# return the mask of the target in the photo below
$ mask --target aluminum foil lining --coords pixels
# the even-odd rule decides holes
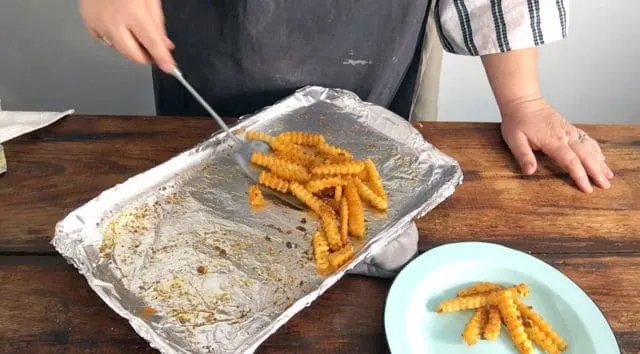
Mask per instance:
[[[331,276],[318,277],[312,258],[311,236],[320,225],[313,215],[270,201],[263,209],[253,210],[248,204],[247,189],[251,182],[235,164],[230,152],[232,141],[222,132],[169,160],[106,191],[71,213],[58,223],[52,245],[84,275],[93,290],[155,348],[165,353],[197,352],[202,353],[252,352],[275,331],[339,280],[348,270],[395,238],[416,218],[422,216],[452,194],[463,177],[457,162],[427,142],[411,124],[383,108],[362,101],[352,92],[318,87],[305,87],[289,97],[254,114],[242,118],[232,131],[239,136],[248,129],[275,134],[289,129],[322,133],[328,142],[347,148],[359,159],[368,157],[376,162],[389,198],[389,210],[384,214],[366,211],[367,237],[355,246],[356,254],[353,260]]]

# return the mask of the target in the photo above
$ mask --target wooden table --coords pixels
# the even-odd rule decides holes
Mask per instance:
[[[93,117],[71,116],[53,125],[5,144],[9,171],[0,178],[0,351],[8,353],[31,352],[153,352],[125,321],[108,308],[89,287],[81,276],[57,254],[49,243],[54,233],[54,225],[68,213],[106,189],[154,166],[206,138],[214,128],[213,120],[193,118]],[[461,163],[466,180],[450,198],[418,222],[421,250],[454,241],[492,241],[530,252],[564,272],[588,293],[602,310],[613,328],[623,353],[637,353],[640,349],[640,171],[640,126],[582,126],[588,133],[599,140],[616,177],[610,190],[584,194],[574,188],[565,174],[544,158],[535,177],[523,177],[501,139],[498,124],[441,123],[416,123],[428,140]],[[337,352],[354,353],[387,352],[383,324],[383,307],[391,281],[348,276],[287,323],[260,348],[260,352]]]

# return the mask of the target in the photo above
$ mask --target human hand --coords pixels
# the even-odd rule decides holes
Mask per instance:
[[[162,71],[169,72],[176,66],[171,53],[174,45],[167,36],[164,24],[164,17],[160,0],[80,0],[79,5],[81,16],[89,32],[95,37],[102,40],[126,57],[141,64],[149,64],[153,61]]]
[[[515,104],[503,112],[503,121],[501,127],[503,137],[525,174],[530,175],[534,173],[537,167],[537,162],[533,151],[541,151],[545,153],[569,174],[581,191],[592,192],[591,180],[598,186],[605,189],[610,188],[610,181],[613,177],[613,173],[605,162],[605,158],[597,142],[581,130],[567,122],[563,116],[541,98]]]

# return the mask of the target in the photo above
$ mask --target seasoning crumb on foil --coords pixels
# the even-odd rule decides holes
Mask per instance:
[[[390,201],[387,213],[364,212],[369,232],[364,240],[352,243],[356,254],[352,261],[330,276],[322,277],[316,274],[310,237],[320,224],[310,213],[287,208],[268,198],[261,210],[253,210],[248,204],[246,191],[253,182],[245,177],[230,154],[231,140],[219,133],[178,156],[111,189],[74,211],[58,224],[52,242],[58,251],[84,274],[90,286],[152,346],[164,353],[204,353],[251,352],[288,320],[339,280],[349,269],[402,232],[412,220],[423,215],[447,198],[463,179],[458,163],[432,146],[408,123],[383,108],[360,101],[352,92],[308,86],[281,102],[244,119],[233,129],[236,135],[252,129],[274,135],[287,129],[322,133],[328,141],[347,147],[358,158],[371,158],[379,168]]]

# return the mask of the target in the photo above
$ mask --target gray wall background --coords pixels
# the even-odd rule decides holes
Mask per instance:
[[[150,68],[131,63],[88,36],[77,12],[77,0],[0,0],[0,97],[3,109],[16,110],[63,110],[74,108],[78,113],[93,114],[120,114],[147,115],[154,114]],[[635,39],[637,15],[640,11],[640,2],[633,0],[571,0],[570,39],[540,48],[540,72],[542,89],[546,97],[572,121],[594,123],[640,123],[640,101],[637,97],[640,90],[640,69],[637,64],[640,57],[640,42]],[[439,121],[499,121],[498,113],[480,62],[477,58],[444,55],[439,104]]]

